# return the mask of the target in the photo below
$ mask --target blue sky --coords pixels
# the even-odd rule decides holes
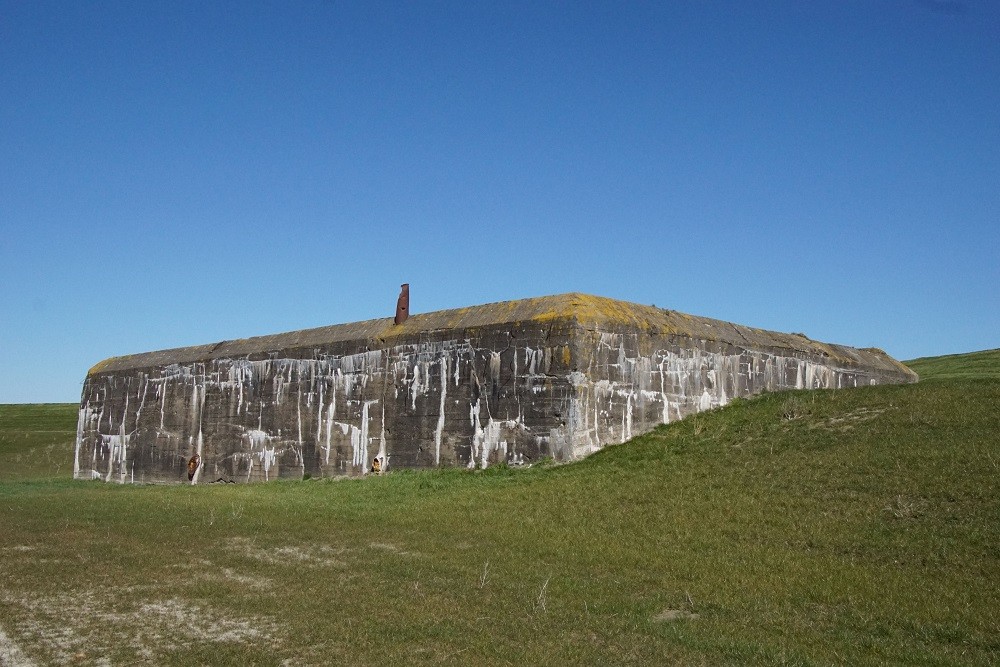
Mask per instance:
[[[392,315],[400,282],[410,282],[413,313],[532,296],[581,291],[857,346],[879,346],[900,359],[1000,347],[1000,2],[925,0],[837,2],[266,2],[0,2],[0,402],[76,402],[88,367],[111,356]]]

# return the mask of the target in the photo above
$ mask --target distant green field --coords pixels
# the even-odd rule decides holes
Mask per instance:
[[[921,379],[983,378],[985,377],[1000,378],[1000,348],[973,353],[941,356],[915,359],[904,363],[920,375]]]
[[[993,353],[976,353],[974,362],[959,357],[914,361],[931,380],[913,385],[764,395],[669,425],[574,464],[515,470],[400,472],[366,480],[281,482],[253,485],[135,487],[51,479],[0,483],[0,654],[36,664],[366,664],[537,665],[664,664],[705,665],[994,665],[1000,663],[1000,378],[1000,362]],[[74,407],[0,408],[1,460],[57,442],[72,442]],[[52,470],[26,464],[26,476],[52,477]]]
[[[73,450],[76,432],[78,404],[44,404],[20,405],[0,404],[0,481],[72,477],[73,467]]]

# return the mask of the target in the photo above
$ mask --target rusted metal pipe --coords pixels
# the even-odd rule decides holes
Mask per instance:
[[[396,312],[394,320],[394,324],[398,325],[406,321],[409,315],[409,284],[407,283],[401,285],[401,290],[397,301]]]

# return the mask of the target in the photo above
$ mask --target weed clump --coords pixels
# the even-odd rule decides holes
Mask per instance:
[[[781,407],[781,418],[786,421],[790,421],[802,418],[811,414],[808,404],[800,393],[794,393],[786,398]]]

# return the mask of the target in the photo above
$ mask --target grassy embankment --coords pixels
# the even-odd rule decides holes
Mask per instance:
[[[1000,659],[1000,352],[913,361],[924,380],[917,385],[768,395],[675,423],[573,465],[514,470],[395,473],[378,479],[192,487],[128,487],[66,480],[0,481],[0,643],[7,635],[8,652],[37,663],[280,664],[613,664],[996,664]],[[0,407],[0,478],[40,476],[66,475],[71,459],[75,406]]]

